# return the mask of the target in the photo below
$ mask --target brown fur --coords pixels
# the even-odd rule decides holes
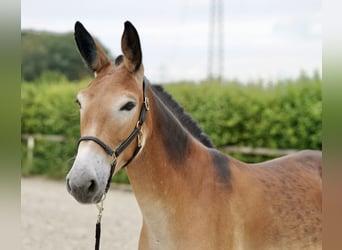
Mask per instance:
[[[127,168],[127,173],[143,216],[143,225],[140,236],[139,249],[251,249],[255,250],[280,249],[322,249],[322,215],[322,182],[321,178],[322,160],[322,152],[304,151],[259,164],[247,164],[206,147],[189,133],[166,106],[148,89],[150,107],[143,128],[143,146],[140,152]],[[124,48],[124,63],[111,63],[102,67],[94,81],[78,95],[85,102],[81,123],[81,135],[91,134],[100,138],[114,148],[130,134],[136,123],[142,102],[143,67],[137,66],[135,59],[130,60],[131,54],[125,56],[126,44],[122,44]],[[110,103],[124,93],[130,95],[138,100],[137,112],[131,121],[124,123],[111,119]],[[132,143],[119,158],[118,167],[122,165],[133,153],[137,143]],[[138,70],[132,73],[136,66]]]
[[[186,160],[174,167],[175,162],[168,160],[167,150],[161,150],[163,146],[157,136],[149,140],[143,153],[137,161],[126,170],[128,174],[144,218],[144,222],[140,242],[140,249],[317,249],[321,249],[321,179],[317,171],[321,165],[321,157],[320,153],[312,151],[303,152],[261,164],[249,165],[228,157],[230,177],[226,182],[222,182],[222,177],[215,169],[210,152],[198,142],[191,140]]]

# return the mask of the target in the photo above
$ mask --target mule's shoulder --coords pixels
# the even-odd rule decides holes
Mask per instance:
[[[210,148],[208,151],[211,157],[213,164],[214,167],[217,174],[217,176],[220,182],[223,183],[230,185],[231,174],[230,163],[229,158],[224,154],[216,149]]]

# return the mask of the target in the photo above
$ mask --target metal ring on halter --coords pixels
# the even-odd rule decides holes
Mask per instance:
[[[141,131],[142,124],[139,120],[136,125],[136,128],[140,130]]]
[[[114,151],[111,156],[112,157],[112,161],[111,165],[116,166],[117,162],[117,159],[116,152]]]

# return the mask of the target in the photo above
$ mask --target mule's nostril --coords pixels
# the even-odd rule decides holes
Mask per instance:
[[[95,191],[96,191],[97,187],[96,181],[95,180],[91,180],[90,183],[89,188],[88,186],[88,191],[91,193]]]
[[[98,183],[96,178],[92,177],[84,179],[80,178],[85,176],[75,176],[72,178],[67,178],[66,181],[66,187],[68,192],[78,201],[82,203],[93,203],[99,201],[98,196],[100,195],[99,188],[99,183]]]
[[[70,193],[71,189],[69,178],[67,180],[67,189]]]

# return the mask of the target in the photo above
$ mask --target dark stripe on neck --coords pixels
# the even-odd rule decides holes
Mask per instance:
[[[215,149],[209,149],[209,152],[211,156],[218,178],[218,180],[222,183],[226,184],[230,184],[231,173],[229,165],[229,160],[226,155]]]
[[[186,130],[195,138],[201,142],[205,146],[210,148],[214,148],[214,145],[208,135],[205,134],[195,120],[188,114],[187,114],[182,106],[174,100],[172,96],[167,92],[164,89],[161,85],[151,85],[153,91],[173,114]]]
[[[177,165],[181,163],[186,159],[188,152],[188,146],[190,138],[188,133],[174,116],[170,110],[166,107],[156,94],[152,92],[154,95],[153,99],[155,103],[154,108],[156,112],[155,123],[156,128],[160,131],[160,138],[164,145],[165,150],[169,157],[169,160],[173,162]]]

